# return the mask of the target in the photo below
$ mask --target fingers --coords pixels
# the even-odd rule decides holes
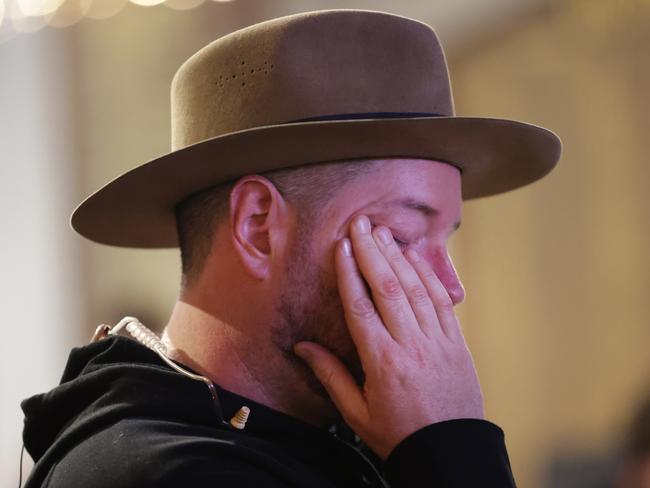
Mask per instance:
[[[299,342],[294,347],[294,352],[306,362],[313,371],[317,378],[324,386],[333,402],[348,424],[354,429],[357,425],[361,425],[367,413],[367,404],[360,389],[347,369],[339,359],[324,347],[312,342]]]
[[[335,263],[338,287],[350,335],[356,347],[362,362],[369,356],[381,341],[390,339],[390,335],[384,326],[372,300],[369,296],[364,282],[351,251],[351,244],[349,239],[343,239],[338,243],[335,254]]]
[[[435,308],[441,330],[452,342],[463,343],[464,339],[459,322],[454,311],[454,304],[447,291],[433,270],[424,259],[422,259],[416,251],[412,249],[408,249],[405,254],[417,274],[426,288]]]
[[[374,229],[373,234],[379,248],[397,277],[411,306],[421,330],[430,337],[437,333],[442,333],[434,305],[426,287],[418,274],[413,267],[406,259],[401,249],[397,246],[389,229],[382,226]]]
[[[370,230],[370,223],[367,217],[361,216],[354,219],[350,228],[354,257],[360,271],[371,289],[372,297],[387,330],[395,340],[400,341],[412,336],[417,321],[414,313],[398,278],[380,251]]]
[[[412,248],[406,251],[407,260],[396,244],[389,230],[380,226],[371,233],[369,220],[364,215],[355,219],[350,227],[354,257],[346,256],[342,244],[337,252],[337,277],[350,333],[363,359],[363,354],[371,353],[367,345],[378,342],[371,339],[380,339],[377,330],[385,330],[398,342],[413,339],[415,330],[420,331],[431,337],[442,332],[450,341],[464,344],[464,338],[454,310],[454,305],[447,291],[431,267]],[[367,293],[364,278],[371,290],[372,301]],[[379,317],[373,306],[373,301],[379,311]]]

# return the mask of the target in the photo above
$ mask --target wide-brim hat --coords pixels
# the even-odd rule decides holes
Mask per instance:
[[[460,168],[463,200],[506,192],[538,180],[552,170],[561,155],[561,141],[552,131],[534,125],[505,119],[455,116],[447,65],[440,42],[431,27],[419,21],[387,13],[359,10],[326,10],[288,16],[253,25],[213,41],[189,58],[176,72],[171,85],[172,151],[122,174],[83,201],[74,212],[70,222],[77,232],[94,241],[111,245],[150,248],[178,246],[174,210],[179,203],[202,190],[247,175],[315,163],[370,158],[415,158],[442,161]]]

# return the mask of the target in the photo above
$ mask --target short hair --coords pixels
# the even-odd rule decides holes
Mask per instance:
[[[309,223],[315,220],[335,195],[347,184],[359,176],[372,170],[381,161],[376,159],[360,159],[338,162],[321,163],[271,171],[259,174],[269,180],[286,200],[296,208],[299,224],[303,231],[307,230]],[[239,180],[233,180],[209,188],[194,194],[177,205],[175,211],[182,272],[181,288],[192,283],[200,274],[211,247],[214,235],[220,224],[228,221],[230,193]]]

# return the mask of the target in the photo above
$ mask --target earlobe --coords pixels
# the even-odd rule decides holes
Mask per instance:
[[[282,198],[273,184],[266,179],[256,175],[252,175],[240,179],[231,192],[230,199],[230,207],[231,237],[234,248],[245,270],[253,277],[261,280],[266,278],[270,272],[273,253],[272,242],[272,235],[279,221],[278,210],[278,199]]]

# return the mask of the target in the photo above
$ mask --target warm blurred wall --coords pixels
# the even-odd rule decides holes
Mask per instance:
[[[84,321],[82,303],[88,298],[81,292],[79,246],[67,227],[70,208],[78,197],[78,183],[75,172],[76,164],[73,59],[70,53],[70,38],[63,32],[47,31],[38,36],[28,37],[13,45],[0,45],[0,234],[2,249],[0,253],[0,309],[1,313],[0,364],[0,486],[17,486],[23,417],[19,405],[20,400],[49,388],[59,381],[70,348],[79,343],[85,334],[78,325]]]
[[[650,3],[631,0],[619,2],[563,1],[472,43],[449,59],[457,111],[465,115],[491,115],[524,120],[554,129],[564,141],[564,153],[558,169],[538,184],[503,196],[466,204],[463,228],[458,238],[458,258],[469,294],[461,313],[484,387],[489,415],[505,429],[514,468],[521,486],[538,487],[548,459],[607,452],[629,416],[631,405],[648,382],[650,369],[650,192],[649,139],[650,113]]]
[[[170,145],[170,82],[179,65],[203,45],[241,25],[241,5],[237,2],[218,4],[204,5],[197,10],[177,11],[162,7],[148,9],[129,4],[122,13],[108,21],[81,23],[74,33],[78,41],[76,57],[79,63],[78,80],[83,89],[78,97],[80,126],[79,140],[81,157],[79,166],[82,188],[89,194],[120,174],[169,151]],[[77,237],[87,257],[85,282],[88,286],[88,313],[91,323],[84,326],[90,330],[94,324],[103,323],[113,324],[126,315],[135,315],[152,328],[160,330],[165,324],[175,300],[179,282],[180,262],[177,250],[148,250],[117,248],[96,244]]]

